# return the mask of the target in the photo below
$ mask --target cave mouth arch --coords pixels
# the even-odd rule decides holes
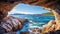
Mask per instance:
[[[50,10],[54,14],[55,17],[55,21],[57,24],[59,26],[60,25],[60,14],[59,13],[60,13],[60,0],[51,0],[51,1],[46,1],[46,0],[39,0],[37,2],[36,1],[33,1],[32,0],[30,1],[28,0],[26,1],[26,0],[23,0],[24,2],[22,3],[33,4],[33,5],[43,6],[46,10]],[[3,11],[6,12],[12,9],[14,6],[21,2],[19,2],[20,0],[18,0],[18,1],[16,0],[16,2],[10,3],[10,2],[7,2],[8,3],[4,2],[4,0],[3,0],[3,2],[0,2],[0,10],[2,10]],[[40,1],[42,1],[40,2]],[[22,2],[22,1],[21,1]],[[35,3],[36,2],[36,3]],[[58,27],[59,28],[59,27]]]
[[[27,10],[31,10],[27,12],[31,12],[30,11],[33,13],[32,11],[35,9],[37,9],[34,11],[39,13],[37,14],[40,14],[46,12],[50,12],[51,11],[41,6],[37,6],[26,4],[18,4],[14,6],[12,10],[16,10],[14,9],[20,10],[24,10],[22,9]],[[24,7],[25,7],[25,8],[24,9]],[[11,12],[11,11],[10,10],[10,12]],[[40,13],[39,12],[40,10]],[[42,13],[42,11],[43,11],[43,12]]]
[[[41,6],[37,6],[26,4],[19,4],[15,5],[15,6],[9,13],[8,11],[8,15],[11,14],[17,13],[20,14],[18,13],[23,14],[30,14],[28,13],[32,14],[36,14],[39,15],[40,14],[49,13],[50,11],[51,15],[49,16],[54,16],[54,14],[52,12],[50,8],[46,8]],[[50,15],[45,15],[48,16]],[[22,12],[22,10],[23,10],[23,11]],[[26,12],[26,10],[27,10],[27,11]]]
[[[12,2],[11,4],[10,1],[6,3],[4,0],[0,2],[1,6],[0,4],[0,10],[5,11],[3,12],[8,12],[9,11],[16,5],[20,3],[21,5],[21,3],[33,5],[41,6],[45,8],[49,8],[46,10],[51,10],[53,13],[55,17],[55,20],[58,22],[60,22],[59,19],[60,21],[59,17],[56,16],[59,16],[60,11],[59,13],[60,9],[59,11],[60,8],[58,7],[60,7],[59,2],[60,4],[60,0],[54,0],[56,1],[53,0],[49,1],[45,0],[41,0],[35,1],[37,0],[34,1],[30,0],[32,1],[26,0],[28,1],[24,0],[23,1],[21,0],[16,1],[18,0],[14,0],[13,4]],[[6,14],[5,13],[5,15],[6,15]]]
[[[38,15],[39,13],[42,14],[42,13],[49,13],[49,11],[47,11],[47,9],[45,9],[42,7],[41,6],[31,6],[32,5],[20,4],[15,6],[15,9],[17,9],[17,10],[15,11],[13,7],[13,10],[9,12],[12,12],[14,14],[13,12],[16,12],[17,11],[18,12],[18,10],[20,10],[20,13],[22,13],[22,14],[27,14],[30,13],[31,14],[34,13],[34,12],[38,14],[36,15],[37,17],[32,17],[33,19],[31,19],[31,16],[29,17],[29,15],[25,16],[24,15],[22,16],[23,18],[28,18],[30,20],[30,19],[35,22],[38,23],[41,20],[41,23],[43,21],[48,23],[51,20],[55,19],[52,17],[50,18],[50,17],[48,18],[46,17],[44,18],[43,16],[42,19],[40,18],[41,15]],[[19,18],[18,16],[22,17],[20,16],[21,14],[20,15],[19,14],[17,15],[17,14],[15,14],[15,17],[18,17]],[[22,9],[18,9],[16,8],[17,6]],[[32,11],[28,11],[28,13],[25,10],[32,10]],[[46,16],[49,16],[49,15],[46,15]],[[45,19],[46,21],[43,20]],[[24,11],[22,11],[23,9]],[[14,15],[12,15],[13,17]],[[35,19],[37,19],[36,21]],[[46,11],[46,12],[43,11]],[[38,11],[38,10],[40,10]],[[25,11],[25,13],[24,12]],[[42,11],[40,12],[40,11]],[[41,12],[43,12],[41,13]],[[21,12],[22,11],[22,12]],[[38,13],[37,12],[38,12]],[[52,15],[51,15],[52,16]],[[23,16],[24,16],[24,17]],[[38,18],[37,18],[38,17]],[[47,19],[46,18],[47,18]],[[44,24],[44,23],[43,23]],[[39,25],[40,25],[40,24]]]
[[[46,8],[50,8],[52,12],[53,9],[54,12],[53,13],[55,17],[55,19],[56,17],[58,21],[58,17],[55,15],[58,14],[59,15],[58,13],[60,13],[59,10],[60,12],[59,8],[60,10],[59,6],[60,8],[60,0],[50,0],[52,1],[48,0],[37,0],[39,1],[35,0],[30,0],[32,1],[26,0],[12,0],[15,2],[11,3],[10,4],[11,0],[8,0],[7,3],[3,0],[4,1],[0,1],[0,10],[5,11],[3,12],[8,11],[9,11],[16,5],[20,3],[28,4],[33,5],[42,6]],[[9,9],[8,10],[8,8],[9,8]],[[55,14],[55,13],[56,13],[56,14]]]

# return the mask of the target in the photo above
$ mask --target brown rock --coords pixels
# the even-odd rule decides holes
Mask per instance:
[[[56,21],[57,23],[60,22],[60,17],[59,19],[60,15],[59,16],[60,12],[60,0],[12,0],[14,1],[10,0],[1,0],[0,3],[0,12],[1,10],[4,14],[4,18],[6,16],[8,11],[10,11],[13,7],[19,3],[23,3],[33,5],[41,6],[46,7],[44,8],[50,8],[54,15],[56,20],[58,21]],[[50,9],[46,9],[48,10]],[[55,11],[52,11],[53,10]]]
[[[9,32],[16,31],[17,29],[21,29],[24,25],[26,21],[27,23],[27,20],[25,19],[12,17],[13,16],[9,16],[4,18],[2,23],[1,24],[4,29],[7,29],[5,30]],[[19,20],[20,19],[22,20]]]
[[[47,32],[55,30],[56,29],[54,29],[56,24],[54,20],[52,20],[47,24],[46,25],[42,31],[43,32]]]
[[[19,3],[22,3],[34,5],[41,6],[46,7],[44,8],[50,8],[53,13],[55,17],[55,21],[51,21],[49,24],[51,25],[47,25],[46,29],[45,27],[46,30],[45,31],[49,30],[47,31],[52,31],[60,29],[60,0],[16,0],[12,1],[8,0],[0,0],[0,11],[2,11],[4,15],[4,17],[7,16],[7,12],[11,10],[13,7]],[[50,23],[53,22],[55,23]],[[48,10],[49,9],[47,9],[47,10]]]
[[[60,26],[59,26],[60,24],[59,23],[57,24],[54,20],[51,20],[48,24],[45,25],[44,29],[42,30],[42,33],[53,33],[54,32],[55,33],[57,30],[60,30]],[[59,24],[59,25],[58,24]]]
[[[14,1],[10,0],[1,0],[0,3],[0,11],[1,11],[6,15],[5,13],[9,11],[16,5],[20,3],[23,3],[33,5],[42,6],[46,8],[49,8],[53,10],[58,9],[59,10],[60,8],[60,0],[12,0]],[[60,11],[56,11],[58,13],[60,13]]]

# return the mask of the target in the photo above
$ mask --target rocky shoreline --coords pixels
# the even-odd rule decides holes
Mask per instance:
[[[52,20],[48,22],[48,25],[47,23],[43,29],[39,31],[39,29],[38,28],[33,30],[32,29],[32,33],[37,31],[41,33],[38,34],[60,34],[60,28],[55,21],[56,20]],[[23,34],[30,34],[30,32],[20,32]],[[59,24],[59,23],[58,22],[58,24]]]
[[[47,24],[46,24],[44,28],[42,30],[41,34],[60,34],[60,26],[58,25],[59,23],[58,24],[54,21],[56,20],[52,20]]]
[[[39,29],[32,30],[33,32],[32,33],[37,31],[41,33],[38,34],[60,34],[60,26],[58,25],[59,23],[58,24],[54,21],[56,20],[52,20],[47,23],[49,24],[46,24],[44,28],[40,31],[38,31]],[[23,34],[30,34],[30,31],[29,33],[27,32],[20,32]]]
[[[6,30],[7,33],[2,32],[5,34],[16,34],[15,30],[16,32],[19,28],[21,30],[26,22],[28,22],[28,19],[20,18],[13,17],[11,16],[7,16],[9,17],[5,17],[2,22],[1,25],[1,27],[5,30]],[[0,29],[1,29],[1,28],[0,27]]]
[[[45,26],[42,30],[41,30],[37,28],[33,29],[32,32],[37,32],[38,30],[39,34],[60,34],[60,23],[58,23],[54,20],[50,20]],[[6,17],[3,19],[3,21],[5,23],[7,23],[7,21],[11,22],[9,19],[10,19],[13,21],[15,20],[15,18],[17,22],[22,23],[20,25],[20,29],[22,29],[22,27],[23,27],[25,22],[28,22],[28,19],[21,18],[17,18],[10,16]],[[14,32],[12,30],[9,32],[4,34],[16,34],[18,33]],[[30,34],[30,32],[22,32],[19,34]],[[15,26],[15,30],[19,29],[18,28],[18,26],[17,25],[13,25]],[[15,22],[12,22],[12,24],[13,23]],[[12,20],[13,18],[14,20]],[[5,24],[3,24],[3,25],[4,25]],[[16,26],[17,26],[17,27],[16,28]]]

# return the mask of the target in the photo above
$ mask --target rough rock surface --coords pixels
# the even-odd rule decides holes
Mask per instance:
[[[0,11],[2,11],[4,15],[5,16],[6,16],[8,11],[10,11],[13,7],[19,3],[23,3],[32,5],[43,6],[45,9],[46,7],[48,11],[49,9],[52,13],[53,11],[53,13],[55,17],[55,23],[53,24],[54,23],[50,23],[52,24],[50,28],[50,26],[47,27],[49,28],[48,31],[49,29],[52,30],[56,30],[60,28],[60,0],[12,0],[14,1],[10,0],[0,0]],[[55,27],[56,25],[57,28],[55,29]],[[52,22],[54,22],[53,20]],[[54,29],[53,29],[53,28],[54,28]]]
[[[5,17],[0,25],[2,26],[0,27],[2,27],[8,32],[12,32],[22,28],[24,24],[28,21],[27,19],[17,18],[10,16],[6,17]]]
[[[59,23],[57,24],[54,20],[51,20],[49,23],[45,25],[44,29],[42,30],[42,34],[45,34],[46,33],[50,34],[50,33],[53,34],[53,32],[55,33],[56,32],[56,34],[58,33],[58,31],[60,32],[60,24]],[[59,24],[59,25],[58,24]]]
[[[9,11],[16,5],[20,3],[30,4],[33,5],[42,6],[46,8],[50,8],[56,10],[54,9],[58,9],[59,11],[60,7],[59,9],[60,5],[60,0],[12,0],[14,1],[10,0],[0,0],[0,11],[5,11],[3,12],[8,11]],[[59,12],[58,11],[58,13],[59,13]]]
[[[30,4],[30,5],[37,5],[37,6],[41,6],[48,9],[47,10],[50,10],[48,8],[50,8],[51,10],[55,10],[53,13],[57,21],[59,19],[60,22],[60,18],[59,17],[60,17],[60,0],[0,0],[0,11],[2,11],[4,13],[5,17],[8,11],[10,11],[16,5],[20,3]],[[56,13],[54,13],[55,11]],[[56,15],[56,14],[58,14]],[[58,15],[58,16],[57,16]]]

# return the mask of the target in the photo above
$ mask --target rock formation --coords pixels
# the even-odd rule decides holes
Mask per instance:
[[[0,11],[1,11],[6,15],[8,11],[9,11],[16,5],[20,3],[23,3],[33,5],[41,6],[45,8],[49,8],[52,10],[54,10],[54,12],[53,13],[57,21],[59,19],[60,22],[60,19],[58,18],[56,14],[58,14],[59,17],[60,11],[60,0],[0,0]],[[47,10],[48,10],[49,9],[47,9]],[[57,13],[54,13],[55,12]]]
[[[60,24],[60,17],[59,19],[60,15],[60,0],[0,0],[0,11],[2,11],[5,17],[8,13],[7,12],[11,10],[14,6],[20,3],[30,4],[31,5],[36,5],[34,6],[38,5],[36,6],[41,6],[45,8],[47,8],[47,10],[49,10],[54,14],[55,18],[55,23],[53,20],[52,22],[54,22],[54,23],[50,23],[52,24],[51,27],[51,28],[55,28],[55,26],[53,25],[57,25],[59,27],[57,28],[58,30],[60,26],[59,26]],[[50,28],[49,25],[48,28]],[[52,30],[54,29],[49,29]],[[48,29],[48,31],[49,31],[49,30]],[[55,30],[56,30],[56,29],[55,29]]]
[[[42,31],[44,33],[51,31],[54,31],[55,30],[56,22],[53,20],[51,20],[48,24],[47,23]]]
[[[48,33],[48,34],[52,33],[51,34],[54,32],[56,32],[56,34],[57,34],[58,30],[60,30],[60,24],[59,23],[57,24],[54,20],[50,20],[52,21],[48,22],[48,24],[46,24],[44,28],[42,30],[42,34]]]
[[[26,22],[28,22],[28,20],[27,19],[17,18],[10,16],[4,18],[2,23],[1,24],[3,28],[7,30],[7,32],[12,32],[18,29],[21,29]]]

